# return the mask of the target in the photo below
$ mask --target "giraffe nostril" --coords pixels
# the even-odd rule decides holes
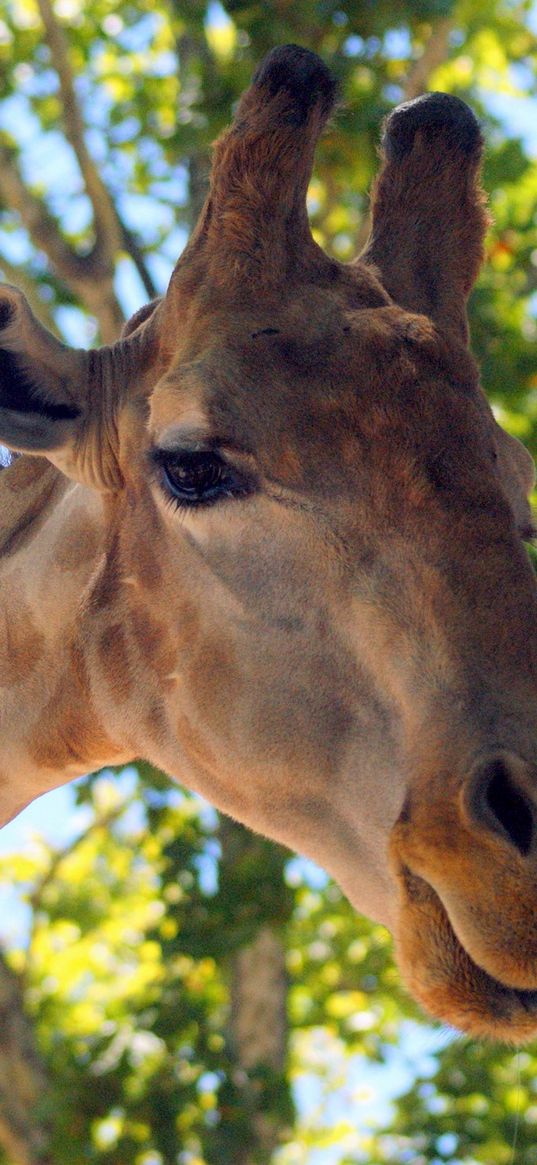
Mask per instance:
[[[527,856],[532,849],[535,827],[533,805],[526,791],[522,789],[517,781],[507,758],[498,757],[481,764],[475,771],[470,793],[470,811],[474,819],[491,830],[506,837],[522,856]]]

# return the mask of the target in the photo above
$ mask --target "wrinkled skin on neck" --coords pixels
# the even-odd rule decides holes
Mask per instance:
[[[478,180],[481,137],[471,113],[457,100],[436,94],[395,112],[387,125],[383,166],[374,195],[372,237],[361,260],[347,267],[327,259],[311,240],[304,204],[314,145],[332,103],[332,81],[317,58],[292,46],[269,56],[240,105],[235,125],[217,145],[209,201],[165,297],[136,316],[118,346],[87,354],[61,348],[35,323],[18,292],[5,289],[2,340],[7,359],[0,397],[0,439],[26,455],[0,475],[5,525],[0,557],[4,634],[0,712],[4,750],[0,803],[5,817],[45,789],[92,768],[144,756],[244,823],[318,860],[334,875],[357,908],[388,924],[396,934],[401,966],[414,993],[432,1013],[477,1034],[523,1041],[537,1031],[537,954],[535,853],[537,610],[534,578],[524,549],[534,468],[523,448],[496,426],[467,347],[465,301],[478,269],[486,220]]]

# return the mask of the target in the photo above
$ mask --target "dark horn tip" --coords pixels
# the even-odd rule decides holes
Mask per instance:
[[[320,103],[322,112],[327,115],[332,109],[337,97],[337,84],[329,69],[317,55],[309,50],[297,45],[291,44],[274,48],[263,60],[254,74],[253,82],[255,86],[269,90],[270,96],[274,96],[282,89],[287,91],[293,103],[298,121],[305,121],[314,106]]]
[[[4,328],[12,321],[14,314],[13,304],[8,301],[0,301],[0,329]]]
[[[421,131],[428,141],[433,142],[441,137],[442,143],[459,150],[468,156],[480,153],[483,141],[480,125],[474,113],[464,101],[450,94],[439,92],[432,92],[398,106],[387,118],[384,127],[383,145],[386,155],[390,161],[400,161],[411,150],[416,132]]]

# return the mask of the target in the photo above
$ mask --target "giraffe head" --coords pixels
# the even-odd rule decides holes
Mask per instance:
[[[403,972],[415,994],[432,1013],[474,1033],[522,1041],[537,1032],[537,604],[534,578],[522,543],[530,524],[531,459],[494,421],[467,345],[466,301],[481,260],[486,217],[479,181],[481,134],[472,113],[458,99],[437,93],[402,106],[387,119],[381,171],[373,193],[371,238],[361,258],[349,267],[329,259],[312,240],[305,196],[317,139],[334,103],[334,84],[323,64],[308,51],[292,46],[270,53],[240,104],[232,128],[217,142],[209,198],[191,242],[179,261],[165,296],[136,315],[117,346],[89,352],[67,350],[39,326],[19,292],[5,287],[1,294],[0,440],[26,455],[1,475],[8,522],[0,566],[12,669],[0,715],[15,720],[29,795],[94,766],[144,756],[247,824],[316,858],[336,877],[356,906],[394,928]],[[19,611],[23,600],[33,621],[33,639]]]

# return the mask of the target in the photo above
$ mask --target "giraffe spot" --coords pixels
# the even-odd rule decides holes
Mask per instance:
[[[65,490],[67,483],[66,478],[49,463],[38,464],[38,472],[30,476],[24,457],[14,463],[8,470],[2,472],[2,491],[5,483],[13,494],[24,494],[29,489],[29,497],[20,496],[17,500],[5,496],[4,524],[0,534],[0,551],[3,557],[14,554],[25,546],[43,526],[49,515],[51,505]],[[30,486],[34,486],[40,482],[39,488],[30,490]],[[18,480],[19,476],[23,479],[22,483]]]
[[[323,774],[323,779],[329,779],[329,774],[337,770],[345,754],[355,721],[353,710],[338,694],[320,680],[312,692],[310,675],[305,683],[298,677],[280,689],[275,686],[268,690],[262,704],[251,706],[248,728],[250,736],[254,738],[260,754],[269,753],[274,757],[279,756],[282,764],[308,771],[311,780],[315,774]]]
[[[0,641],[0,685],[9,686],[21,683],[32,673],[43,654],[45,647],[44,636],[34,624],[31,610],[13,586],[3,588],[2,597],[4,608],[9,614],[4,621],[3,637]]]
[[[178,613],[182,632],[187,635],[190,642],[194,642],[198,636],[200,625],[200,615],[198,606],[189,600],[184,598],[181,603],[180,609]]]
[[[162,570],[153,550],[146,530],[136,541],[135,556],[133,567],[143,587],[150,591],[158,589],[162,582]]]
[[[122,623],[116,622],[105,628],[100,637],[98,650],[99,664],[104,674],[104,678],[113,691],[114,697],[120,701],[128,699],[132,693],[133,688],[127,638]]]
[[[152,498],[143,498],[130,498],[131,506],[135,507],[129,516],[129,524],[125,534],[124,550],[128,573],[132,573],[138,580],[142,588],[148,591],[155,591],[162,585],[163,573],[158,554],[158,536],[160,528],[160,518]]]
[[[133,609],[130,613],[131,626],[138,647],[148,664],[153,666],[159,662],[163,653],[163,647],[166,636],[166,628],[162,623],[155,619],[146,606]],[[170,662],[170,667],[173,666],[173,657]]]
[[[203,702],[207,709],[211,709],[213,705],[236,698],[243,688],[243,679],[234,657],[234,649],[226,639],[215,634],[204,638],[199,647],[195,652],[188,667],[188,679],[199,700]]]
[[[144,607],[133,611],[131,615],[131,624],[137,646],[144,660],[144,665],[155,673],[158,678],[161,689],[169,690],[175,683],[172,673],[176,671],[179,645],[171,637],[166,626],[154,618]]]
[[[138,647],[146,662],[161,678],[176,670],[180,663],[181,654],[194,643],[198,636],[199,616],[196,607],[188,601],[180,606],[171,632],[167,620],[156,618],[146,606],[133,607],[130,613],[132,631]]]
[[[100,768],[105,764],[112,764],[121,753],[111,743],[105,734],[95,725],[87,726],[84,713],[77,714],[75,710],[66,710],[61,725],[51,719],[52,708],[48,710],[48,715],[41,718],[31,735],[28,747],[29,757],[38,767],[63,772],[73,765],[90,770]]]
[[[116,532],[103,554],[99,571],[95,580],[89,601],[92,612],[96,613],[106,610],[115,602],[119,588],[119,538]]]
[[[42,476],[51,470],[51,464],[44,458],[29,456],[22,456],[13,462],[3,481],[11,493],[21,493],[38,482]]]
[[[100,532],[95,523],[81,513],[78,518],[74,517],[75,524],[65,531],[57,541],[54,552],[54,564],[62,571],[70,572],[76,570],[95,557],[99,546]]]
[[[164,742],[169,732],[169,727],[164,700],[154,699],[144,717],[144,724],[152,738],[158,743]]]
[[[80,651],[72,651],[72,670],[63,677],[57,685],[33,729],[28,742],[29,757],[39,766],[60,772],[75,764],[82,770],[91,771],[125,758],[125,751],[112,742],[97,714],[88,688],[85,661]]]

